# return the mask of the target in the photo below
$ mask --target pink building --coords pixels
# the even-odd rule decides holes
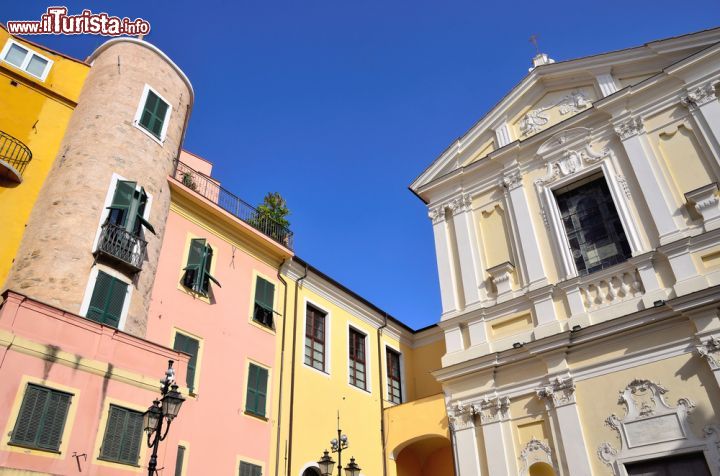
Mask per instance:
[[[271,445],[274,428],[277,397],[273,389],[278,373],[276,366],[284,286],[278,275],[280,265],[292,255],[289,249],[239,219],[242,204],[210,178],[211,164],[183,151],[176,179],[170,179],[172,198],[149,311],[147,339],[191,354],[189,371],[178,373],[178,382],[184,386],[182,393],[189,396],[172,432],[180,440],[177,450],[177,464],[183,467],[175,474],[268,474]]]

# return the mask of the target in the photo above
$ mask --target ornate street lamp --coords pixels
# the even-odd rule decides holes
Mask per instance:
[[[148,476],[154,476],[156,473],[157,461],[157,454],[159,443],[164,440],[168,433],[171,422],[176,418],[185,399],[182,396],[178,391],[178,387],[175,381],[175,373],[173,367],[173,360],[169,360],[169,364],[164,379],[160,381],[162,383],[161,392],[162,396],[160,400],[155,399],[143,416],[143,426],[144,430],[147,434],[147,443],[148,447],[153,449],[148,468]],[[167,423],[163,434],[163,422],[166,418]]]
[[[349,441],[347,436],[343,434],[340,428],[339,413],[338,414],[338,422],[337,439],[333,438],[330,442],[332,453],[338,453],[338,458],[337,475],[342,476],[342,451],[348,448],[349,444]],[[336,463],[329,454],[329,453],[326,449],[322,457],[318,462],[318,465],[322,476],[332,476],[333,471]],[[361,469],[355,462],[354,457],[351,457],[350,463],[348,465],[345,469],[346,476],[359,476]]]

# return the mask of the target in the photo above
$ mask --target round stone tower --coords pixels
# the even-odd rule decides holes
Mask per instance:
[[[82,314],[141,337],[145,335],[149,301],[170,204],[170,193],[167,179],[172,173],[193,101],[193,90],[188,78],[163,52],[147,42],[132,38],[118,38],[104,43],[88,59],[91,67],[53,166],[34,206],[17,256],[7,282],[8,288],[69,312]],[[108,285],[117,296],[109,297]]]

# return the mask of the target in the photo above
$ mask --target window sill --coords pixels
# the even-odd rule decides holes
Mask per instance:
[[[266,416],[257,414],[247,410],[246,409],[243,413],[247,416],[266,422],[270,421],[269,420]]]
[[[314,367],[303,362],[303,366],[307,369],[314,371],[327,378],[331,376],[329,371],[321,370]]]
[[[127,466],[135,467],[139,468],[141,467],[139,464],[135,463],[123,462],[124,461],[113,460],[109,458],[98,457],[97,460],[117,464]]]
[[[249,322],[254,326],[260,329],[273,335],[277,334],[276,333],[276,329],[274,327],[268,326],[256,320],[251,316]]]
[[[352,388],[357,389],[355,390],[361,391],[367,394],[371,394],[372,393],[370,389],[360,387],[348,382],[348,385]]]
[[[10,446],[27,449],[36,451],[40,451],[49,453],[58,454],[63,454],[58,450],[56,450],[39,447],[33,446],[27,444],[17,443],[11,441],[7,443],[9,447]]]
[[[136,121],[133,121],[133,125],[139,130],[143,133],[161,146],[161,147],[164,146],[165,138],[166,137],[159,138],[156,136],[151,132],[146,129]]]

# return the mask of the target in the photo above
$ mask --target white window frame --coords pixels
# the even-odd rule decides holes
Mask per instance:
[[[370,394],[372,393],[372,383],[371,360],[371,356],[369,351],[370,343],[370,337],[369,333],[362,330],[357,326],[348,323],[346,330],[345,358],[346,366],[346,373],[347,385],[352,388],[359,391]],[[350,331],[352,330],[365,336],[365,367],[366,379],[365,377],[366,388],[360,388],[350,382],[349,366],[350,358],[349,352],[350,338]]]
[[[384,344],[385,350],[385,358],[382,363],[382,367],[385,375],[385,401],[392,405],[398,405],[407,402],[407,393],[405,379],[406,372],[405,371],[405,361],[403,353],[399,349],[392,345],[386,343]],[[399,355],[400,374],[401,394],[401,399],[400,403],[392,402],[390,399],[390,395],[388,386],[389,376],[388,378],[387,359],[387,350],[391,350]]]
[[[546,224],[550,232],[555,250],[562,263],[561,271],[565,279],[577,277],[578,273],[557,202],[554,191],[569,185],[593,174],[601,172],[609,190],[633,256],[643,253],[643,244],[636,224],[631,213],[629,201],[629,191],[618,180],[619,175],[616,155],[609,149],[605,149],[599,153],[592,151],[589,144],[577,151],[564,151],[563,157],[547,164],[548,172],[546,176],[535,181],[535,185]]]
[[[127,284],[127,290],[118,326],[118,330],[124,331],[132,295],[133,287],[132,281],[126,276],[112,268],[104,265],[96,264],[91,270],[83,299],[80,308],[79,315],[85,317],[87,313],[99,272],[99,270]]]
[[[146,84],[145,83],[143,90],[133,122],[133,125],[153,140],[162,146],[164,144],[166,137],[172,110],[172,106],[170,102],[161,95],[158,91]],[[151,91],[167,104],[168,108],[166,112],[161,133],[160,138],[156,137],[155,135],[140,124],[140,120],[143,113],[149,91]]]
[[[303,344],[301,348],[301,356],[304,367],[312,370],[326,377],[330,377],[331,373],[331,345],[330,330],[331,314],[330,310],[320,305],[316,302],[305,297],[304,302],[304,313],[302,333]],[[304,343],[307,321],[307,308],[308,304],[325,313],[325,366],[324,370],[317,369],[311,365],[306,364],[304,360],[305,355],[304,352],[305,347]]]
[[[92,251],[94,254],[97,250],[99,240],[102,230],[102,226],[105,222],[109,214],[109,210],[115,191],[118,181],[128,181],[130,180],[116,173],[113,173],[106,194],[104,204],[96,230],[96,234],[93,242]],[[150,211],[152,207],[153,197],[146,189],[147,200],[143,218],[150,223]],[[141,186],[139,182],[135,182],[139,185],[136,186],[136,191],[139,191]]]
[[[53,60],[43,55],[38,53],[33,49],[10,38],[9,38],[0,53],[0,57],[1,61],[15,69],[19,69],[25,73],[44,82],[54,62]],[[20,66],[17,66],[5,60],[7,54],[12,46],[15,45],[27,51],[28,53]],[[33,56],[36,56],[48,62],[47,63],[43,72],[40,76],[33,74],[26,69],[30,62]]]

